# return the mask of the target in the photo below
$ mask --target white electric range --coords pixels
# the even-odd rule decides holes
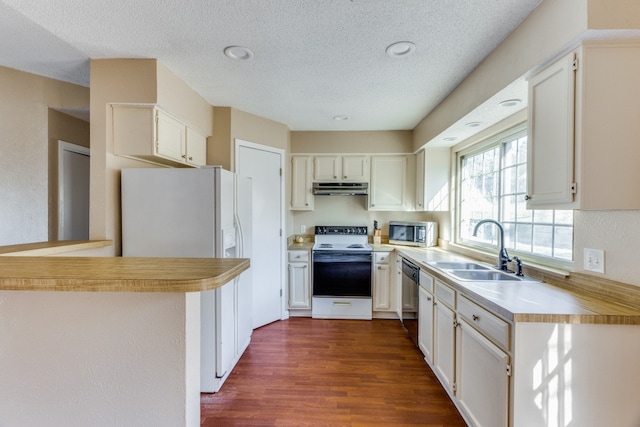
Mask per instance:
[[[373,250],[368,241],[368,228],[361,226],[315,226],[315,243],[312,249],[313,272],[312,277],[312,318],[349,319],[357,319],[370,320],[372,316],[372,256]]]

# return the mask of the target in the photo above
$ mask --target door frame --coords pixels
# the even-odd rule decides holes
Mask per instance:
[[[65,158],[64,153],[69,152],[85,155],[90,158],[90,149],[86,147],[71,143],[62,140],[58,140],[58,186],[57,191],[58,217],[57,238],[59,241],[63,235],[64,237],[64,230],[65,198],[64,200],[65,193],[64,170],[68,167],[64,159]]]
[[[280,316],[281,320],[287,319],[289,315],[286,304],[286,266],[286,257],[285,214],[285,170],[284,166],[285,150],[240,139],[234,138],[235,145],[234,152],[234,170],[239,171],[239,160],[238,151],[242,147],[259,150],[279,155],[280,161],[280,197],[281,201],[280,206],[280,252],[281,256],[280,275],[280,301],[281,299]]]

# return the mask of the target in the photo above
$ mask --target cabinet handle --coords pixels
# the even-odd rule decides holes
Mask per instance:
[[[337,179],[337,176],[335,174],[333,178],[336,179]]]
[[[306,269],[307,267],[307,265],[304,265],[304,266],[301,267],[304,268]]]
[[[381,266],[378,266],[378,270],[382,269],[381,268]]]
[[[186,159],[186,155],[184,155],[180,156],[184,159]]]
[[[305,203],[305,206],[309,206],[309,204],[307,203]]]
[[[342,178],[347,179],[348,177],[346,175]]]
[[[525,201],[527,201],[531,199],[531,197],[529,195],[525,195],[524,198]]]
[[[427,297],[427,301],[432,301],[432,298],[431,297]]]
[[[479,320],[479,316],[474,314],[473,316],[472,314],[472,317],[473,321],[477,321]]]
[[[193,157],[190,156],[189,159],[191,162],[193,159]]]

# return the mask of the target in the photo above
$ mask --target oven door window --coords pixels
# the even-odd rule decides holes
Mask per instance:
[[[313,296],[342,297],[371,297],[371,281],[372,257],[371,253],[335,252],[313,251]]]
[[[405,241],[410,242],[415,241],[415,227],[411,226],[401,226],[395,225],[390,228],[390,233],[389,240]]]

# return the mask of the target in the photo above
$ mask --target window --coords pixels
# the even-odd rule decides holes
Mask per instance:
[[[571,261],[573,256],[573,210],[527,210],[525,201],[526,187],[527,139],[526,129],[520,128],[483,145],[481,149],[463,151],[459,157],[459,242],[463,244],[484,246],[494,248],[498,245],[499,231],[496,226],[488,224],[478,228],[477,237],[472,236],[475,225],[482,219],[490,218],[498,220],[503,224],[505,233],[505,248],[520,254],[562,261]]]

